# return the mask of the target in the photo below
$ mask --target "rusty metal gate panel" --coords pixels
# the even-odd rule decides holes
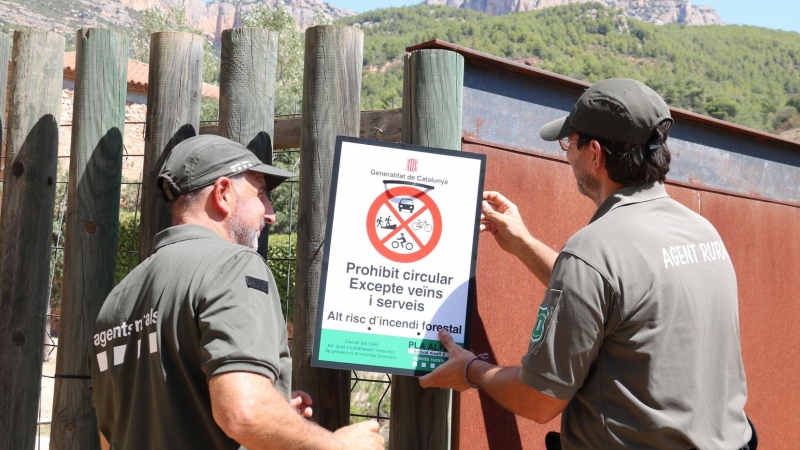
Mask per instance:
[[[800,396],[794,374],[800,373],[800,361],[797,357],[800,340],[800,260],[800,143],[673,108],[675,123],[669,142],[673,155],[666,191],[675,199],[710,220],[719,231],[732,258],[738,278],[741,340],[749,391],[746,410],[758,428],[763,448],[793,448],[800,439]],[[456,51],[465,56],[463,150],[487,154],[486,190],[499,190],[520,206],[525,221],[534,236],[558,250],[568,238],[586,224],[595,210],[594,204],[578,193],[572,172],[557,144],[541,141],[537,130],[545,123],[567,114],[576,98],[588,84],[436,40],[407,49],[440,48]],[[544,290],[522,263],[500,250],[490,237],[480,238],[477,272],[477,302],[472,324],[472,350],[489,352],[500,365],[520,365]],[[545,432],[560,428],[559,418],[544,426],[506,412],[481,391],[470,391],[454,397],[453,449],[543,449]]]
[[[780,449],[797,448],[800,441],[800,392],[797,381],[800,370],[800,279],[800,208],[791,206],[710,192],[699,192],[700,213],[716,226],[728,250],[736,271],[738,283],[741,342],[748,385],[748,402],[745,408],[758,428],[760,440],[764,449]]]
[[[595,208],[592,202],[578,193],[570,166],[564,162],[496,148],[490,146],[464,142],[462,150],[487,154],[485,188],[502,192],[521,207],[524,221],[534,235],[551,247],[560,248],[568,238],[587,223]],[[477,306],[474,310],[471,325],[471,347],[474,352],[489,352],[497,365],[519,365],[521,356],[527,351],[529,338],[544,291],[544,286],[540,284],[520,261],[500,249],[491,237],[482,236],[480,240],[476,273]],[[454,425],[454,449],[503,449],[542,448],[546,431],[559,430],[559,421],[555,420],[546,426],[518,417],[500,407],[483,392],[472,390],[459,395],[459,401],[454,403],[454,410],[458,411],[458,426]]]

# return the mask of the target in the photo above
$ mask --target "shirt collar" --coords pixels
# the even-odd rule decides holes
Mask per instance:
[[[153,253],[162,247],[175,243],[183,241],[201,239],[212,239],[229,242],[212,230],[202,225],[190,224],[183,224],[168,228],[156,234],[154,240]]]
[[[623,188],[616,191],[603,202],[598,208],[589,223],[594,222],[612,210],[622,206],[650,201],[656,199],[669,197],[662,182],[655,182],[641,185],[629,186]]]

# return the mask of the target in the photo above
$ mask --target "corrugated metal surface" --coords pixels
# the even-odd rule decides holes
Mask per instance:
[[[798,448],[800,437],[800,392],[795,381],[800,370],[800,179],[800,143],[744,127],[672,108],[676,122],[669,141],[673,154],[668,189],[671,196],[709,219],[718,228],[736,268],[739,286],[741,339],[750,396],[746,409],[760,431],[761,449]],[[578,193],[572,172],[557,144],[544,142],[538,137],[538,129],[545,123],[567,114],[575,100],[589,84],[436,40],[407,49],[440,48],[454,50],[465,56],[463,128],[463,150],[487,154],[486,189],[499,190],[518,204],[533,235],[558,250],[568,238],[587,223],[596,207]],[[473,321],[473,351],[489,351],[500,365],[517,365],[525,351],[544,290],[522,264],[500,250],[490,237],[481,237],[477,270],[478,303]],[[559,426],[558,418],[545,427],[511,415],[481,392],[469,391],[455,402],[454,446],[461,449],[541,449],[546,432]]]
[[[676,122],[670,137],[673,159],[670,176],[674,180],[685,184],[800,205],[800,143],[784,138],[671,107],[672,114]],[[544,124],[567,114],[577,98],[589,84],[584,82],[515,63],[441,41],[433,41],[410,48],[443,48],[457,51],[465,57],[463,128],[465,136],[491,143],[558,156],[559,149],[539,139],[538,130]]]
[[[463,56],[469,65],[503,71],[509,74],[518,74],[528,79],[545,82],[554,87],[563,87],[578,93],[589,87],[590,83],[522,64],[437,39],[430,41],[408,47],[407,51],[422,49],[444,49],[457,52]],[[724,131],[740,137],[746,137],[752,140],[767,142],[771,145],[782,146],[791,149],[796,152],[800,151],[800,142],[758,130],[713,118],[675,107],[669,107],[674,118]]]
[[[693,185],[738,193],[744,195],[800,204],[800,151],[772,142],[752,139],[700,123],[677,119],[669,140],[673,155],[670,176],[673,180]],[[567,115],[580,92],[516,74],[467,64],[465,68],[463,125],[465,136],[496,144],[558,156],[561,149],[540,139],[538,129],[545,123]]]

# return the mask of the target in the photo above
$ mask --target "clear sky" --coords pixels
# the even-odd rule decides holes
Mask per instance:
[[[732,24],[751,25],[788,31],[800,32],[800,3],[796,0],[698,0],[691,2],[696,5],[706,5],[714,8],[725,23]]]
[[[712,6],[719,14],[723,21],[728,24],[734,24],[751,25],[782,30],[800,32],[800,1],[796,0],[693,0],[691,4]],[[418,4],[420,0],[327,0],[327,3],[343,9],[349,9],[360,13],[366,11],[381,8]]]

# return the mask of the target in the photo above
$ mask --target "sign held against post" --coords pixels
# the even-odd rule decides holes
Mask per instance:
[[[447,360],[448,354],[438,339],[438,329],[447,329],[459,345],[467,346],[470,304],[474,304],[475,263],[477,254],[477,241],[486,157],[481,155],[338,136],[334,161],[312,365],[318,367],[380,371],[401,375],[425,375]]]

